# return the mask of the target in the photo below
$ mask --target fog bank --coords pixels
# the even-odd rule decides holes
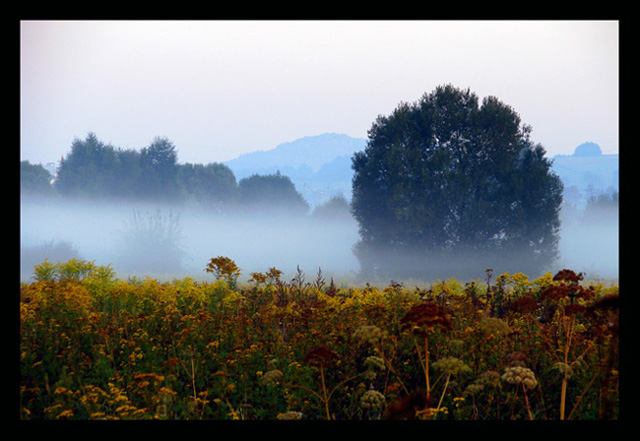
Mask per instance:
[[[61,244],[70,245],[79,258],[96,261],[99,265],[111,264],[118,276],[155,277],[172,279],[187,276],[205,280],[212,277],[203,271],[211,258],[221,255],[233,259],[242,270],[244,278],[248,278],[250,272],[264,272],[273,266],[287,274],[293,274],[299,265],[301,270],[311,276],[321,268],[325,275],[353,276],[358,269],[358,263],[350,248],[358,240],[357,225],[352,218],[318,219],[313,216],[289,216],[275,213],[255,212],[240,212],[225,214],[192,207],[120,202],[116,203],[23,199],[20,207],[21,223],[21,279],[27,281],[33,274],[34,257],[43,253],[33,251],[38,248],[46,253],[51,261],[62,260],[55,255]],[[167,231],[171,225],[177,226],[176,231]]]
[[[203,271],[211,257],[224,256],[232,258],[242,270],[241,280],[249,279],[251,272],[264,272],[273,267],[283,271],[286,277],[295,273],[298,266],[307,276],[307,281],[312,281],[320,267],[325,278],[354,281],[360,268],[352,247],[359,240],[357,223],[351,217],[319,218],[311,215],[295,217],[261,212],[240,212],[223,214],[194,207],[120,202],[112,203],[93,201],[68,201],[61,199],[36,199],[22,198],[20,209],[21,281],[31,281],[34,266],[46,257],[51,261],[64,261],[71,257],[94,261],[99,265],[111,264],[119,278],[151,276],[165,281],[188,276],[201,280],[210,280],[213,276]],[[579,212],[564,213],[559,248],[561,257],[549,270],[555,272],[564,268],[585,273],[587,279],[618,279],[618,216],[616,211],[587,216]],[[485,269],[492,266],[488,261],[483,268],[478,268],[477,278],[483,278]],[[444,268],[439,280],[452,276]]]

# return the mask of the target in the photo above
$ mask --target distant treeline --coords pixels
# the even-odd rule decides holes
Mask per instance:
[[[94,133],[89,133],[84,140],[75,139],[68,154],[61,159],[55,179],[40,165],[31,164],[27,161],[21,161],[21,192],[25,195],[51,196],[55,195],[73,198],[149,201],[168,203],[195,203],[203,207],[221,210],[232,207],[261,208],[285,211],[295,214],[308,213],[309,205],[295,187],[290,178],[279,173],[246,177],[238,181],[230,168],[223,164],[214,162],[207,164],[178,163],[176,148],[168,138],[158,137],[148,146],[140,150],[116,148],[99,140]]]

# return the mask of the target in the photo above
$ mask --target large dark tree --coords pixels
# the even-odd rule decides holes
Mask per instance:
[[[438,88],[415,103],[402,103],[388,116],[379,116],[369,130],[369,140],[365,150],[354,155],[351,165],[354,171],[352,212],[360,226],[361,241],[356,245],[356,254],[366,275],[427,278],[453,276],[478,278],[486,269],[537,273],[556,258],[562,189],[562,182],[551,170],[543,147],[530,141],[530,126],[523,125],[517,112],[494,97],[487,97],[480,102],[474,93],[447,85]]]

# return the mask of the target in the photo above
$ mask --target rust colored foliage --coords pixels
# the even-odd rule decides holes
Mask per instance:
[[[536,299],[529,295],[524,295],[517,298],[511,302],[510,307],[511,310],[518,313],[523,314],[531,313],[539,308],[540,305]]]
[[[323,346],[320,346],[308,352],[303,360],[307,364],[312,366],[321,367],[319,366],[325,367],[332,366],[337,362],[338,356],[336,353]]]
[[[573,270],[563,269],[556,274],[553,278],[554,281],[561,281],[570,282],[575,284],[579,283],[579,281],[583,279],[583,273],[575,273]]]
[[[592,323],[591,330],[600,335],[610,332],[617,336],[619,333],[619,306],[620,300],[618,294],[611,294],[598,299],[586,308],[586,315],[590,318]]]
[[[419,335],[424,335],[437,326],[444,328],[446,330],[450,330],[452,326],[449,316],[443,307],[431,301],[427,301],[414,306],[401,318],[400,323],[402,328],[413,332]]]
[[[416,419],[418,412],[427,407],[431,401],[423,391],[415,391],[404,397],[398,399],[388,405],[385,410],[384,419],[389,420],[409,420]]]
[[[546,301],[555,302],[560,302],[567,299],[572,303],[577,299],[581,299],[587,301],[591,300],[596,295],[591,287],[586,288],[578,284],[583,277],[581,273],[577,274],[570,270],[562,270],[553,277],[553,280],[561,282],[560,284],[552,284],[545,288],[541,294],[541,298]]]

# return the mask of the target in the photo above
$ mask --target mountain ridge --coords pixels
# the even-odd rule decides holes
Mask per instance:
[[[367,140],[363,138],[354,138],[347,135],[334,133],[327,133],[313,136],[308,136],[280,144],[273,149],[243,154],[237,158],[224,162],[233,172],[238,180],[254,174],[271,174],[279,171],[290,178],[303,197],[313,206],[321,203],[333,196],[342,195],[350,200],[352,179],[351,158],[354,152],[364,150]],[[603,154],[599,146],[591,142],[586,142],[576,147],[572,155],[556,155],[549,158],[552,162],[552,169],[561,179],[569,192],[565,192],[566,199],[577,205],[582,205],[590,194],[601,192],[617,191],[619,187],[619,159],[618,154]]]
[[[364,149],[367,140],[362,138],[354,138],[347,135],[334,133],[327,133],[313,136],[308,136],[280,144],[273,149],[253,152],[243,154],[236,158],[223,163],[231,168],[239,170],[247,170],[274,167],[298,167],[306,165],[316,171],[323,165],[332,161],[339,156],[351,155],[356,151]]]

